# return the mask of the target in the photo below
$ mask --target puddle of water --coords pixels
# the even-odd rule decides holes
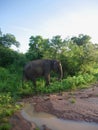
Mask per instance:
[[[48,127],[53,130],[66,130],[64,129],[69,130],[98,130],[98,124],[94,123],[90,123],[82,122],[71,121],[60,119],[59,119],[56,117],[52,115],[47,113],[41,112],[38,113],[34,111],[34,109],[33,104],[26,104],[26,106],[24,108],[21,112],[22,116],[27,120],[33,122],[35,122],[40,129],[43,130],[42,125],[44,124]]]

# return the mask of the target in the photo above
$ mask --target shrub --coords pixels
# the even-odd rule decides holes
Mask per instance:
[[[15,74],[9,72],[8,69],[0,67],[0,92],[11,92],[12,94],[17,92],[19,87],[20,87],[21,83],[20,81],[20,77],[17,73]]]
[[[11,125],[9,123],[5,123],[0,125],[0,130],[11,130]]]
[[[20,109],[20,106],[15,104],[14,100],[11,96],[11,93],[4,93],[6,94],[2,93],[0,95],[0,130],[10,130],[11,128],[11,126],[10,126],[8,118],[13,115],[13,114],[15,111]]]

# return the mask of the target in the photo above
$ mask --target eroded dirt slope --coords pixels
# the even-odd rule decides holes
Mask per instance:
[[[27,98],[22,99],[22,101],[20,102],[27,103],[32,103],[34,105],[35,111],[40,112],[46,112],[55,115],[59,118],[67,119],[72,120],[84,121],[89,122],[97,122],[98,124],[98,89],[97,85],[94,85],[93,88],[85,89],[86,90],[81,90],[74,92],[63,92],[59,94],[52,94],[48,95],[34,96]],[[13,127],[13,130],[24,130],[28,129],[29,130],[34,130],[36,126],[34,124],[23,119],[23,117],[21,117],[20,112],[12,117],[10,121]],[[20,126],[20,128],[16,128],[19,126]],[[25,129],[25,127],[29,127],[27,128]]]

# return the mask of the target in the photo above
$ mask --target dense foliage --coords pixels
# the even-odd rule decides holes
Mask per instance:
[[[7,130],[11,128],[8,124],[8,116],[12,115],[14,111],[19,107],[12,102],[14,101],[15,102],[19,97],[35,94],[53,93],[70,90],[74,90],[82,88],[88,87],[90,83],[95,82],[97,81],[98,77],[98,45],[91,42],[91,37],[87,35],[80,34],[78,37],[74,37],[63,39],[59,35],[51,37],[53,38],[51,39],[45,39],[41,36],[31,36],[29,40],[29,49],[25,54],[15,51],[10,48],[13,44],[14,45],[19,48],[20,43],[16,40],[15,36],[11,34],[2,34],[2,32],[0,32],[0,126],[1,124],[0,130],[6,129]],[[56,81],[55,74],[51,73],[51,83],[49,87],[45,87],[45,82],[43,78],[38,79],[37,81],[37,85],[36,92],[33,85],[31,82],[24,83],[24,86],[22,86],[22,73],[23,67],[28,61],[38,59],[49,59],[57,59],[61,61],[63,69],[63,78],[61,82]],[[6,125],[3,124],[5,123]]]

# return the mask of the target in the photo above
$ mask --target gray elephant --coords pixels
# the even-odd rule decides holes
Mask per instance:
[[[29,80],[33,81],[34,86],[36,86],[36,80],[38,77],[42,77],[42,76],[44,77],[46,81],[46,85],[49,85],[50,83],[50,73],[52,70],[58,73],[59,75],[58,80],[62,79],[62,74],[63,76],[62,71],[62,66],[60,62],[56,60],[44,59],[40,60],[35,60],[31,61],[25,65],[23,72],[23,80]]]

